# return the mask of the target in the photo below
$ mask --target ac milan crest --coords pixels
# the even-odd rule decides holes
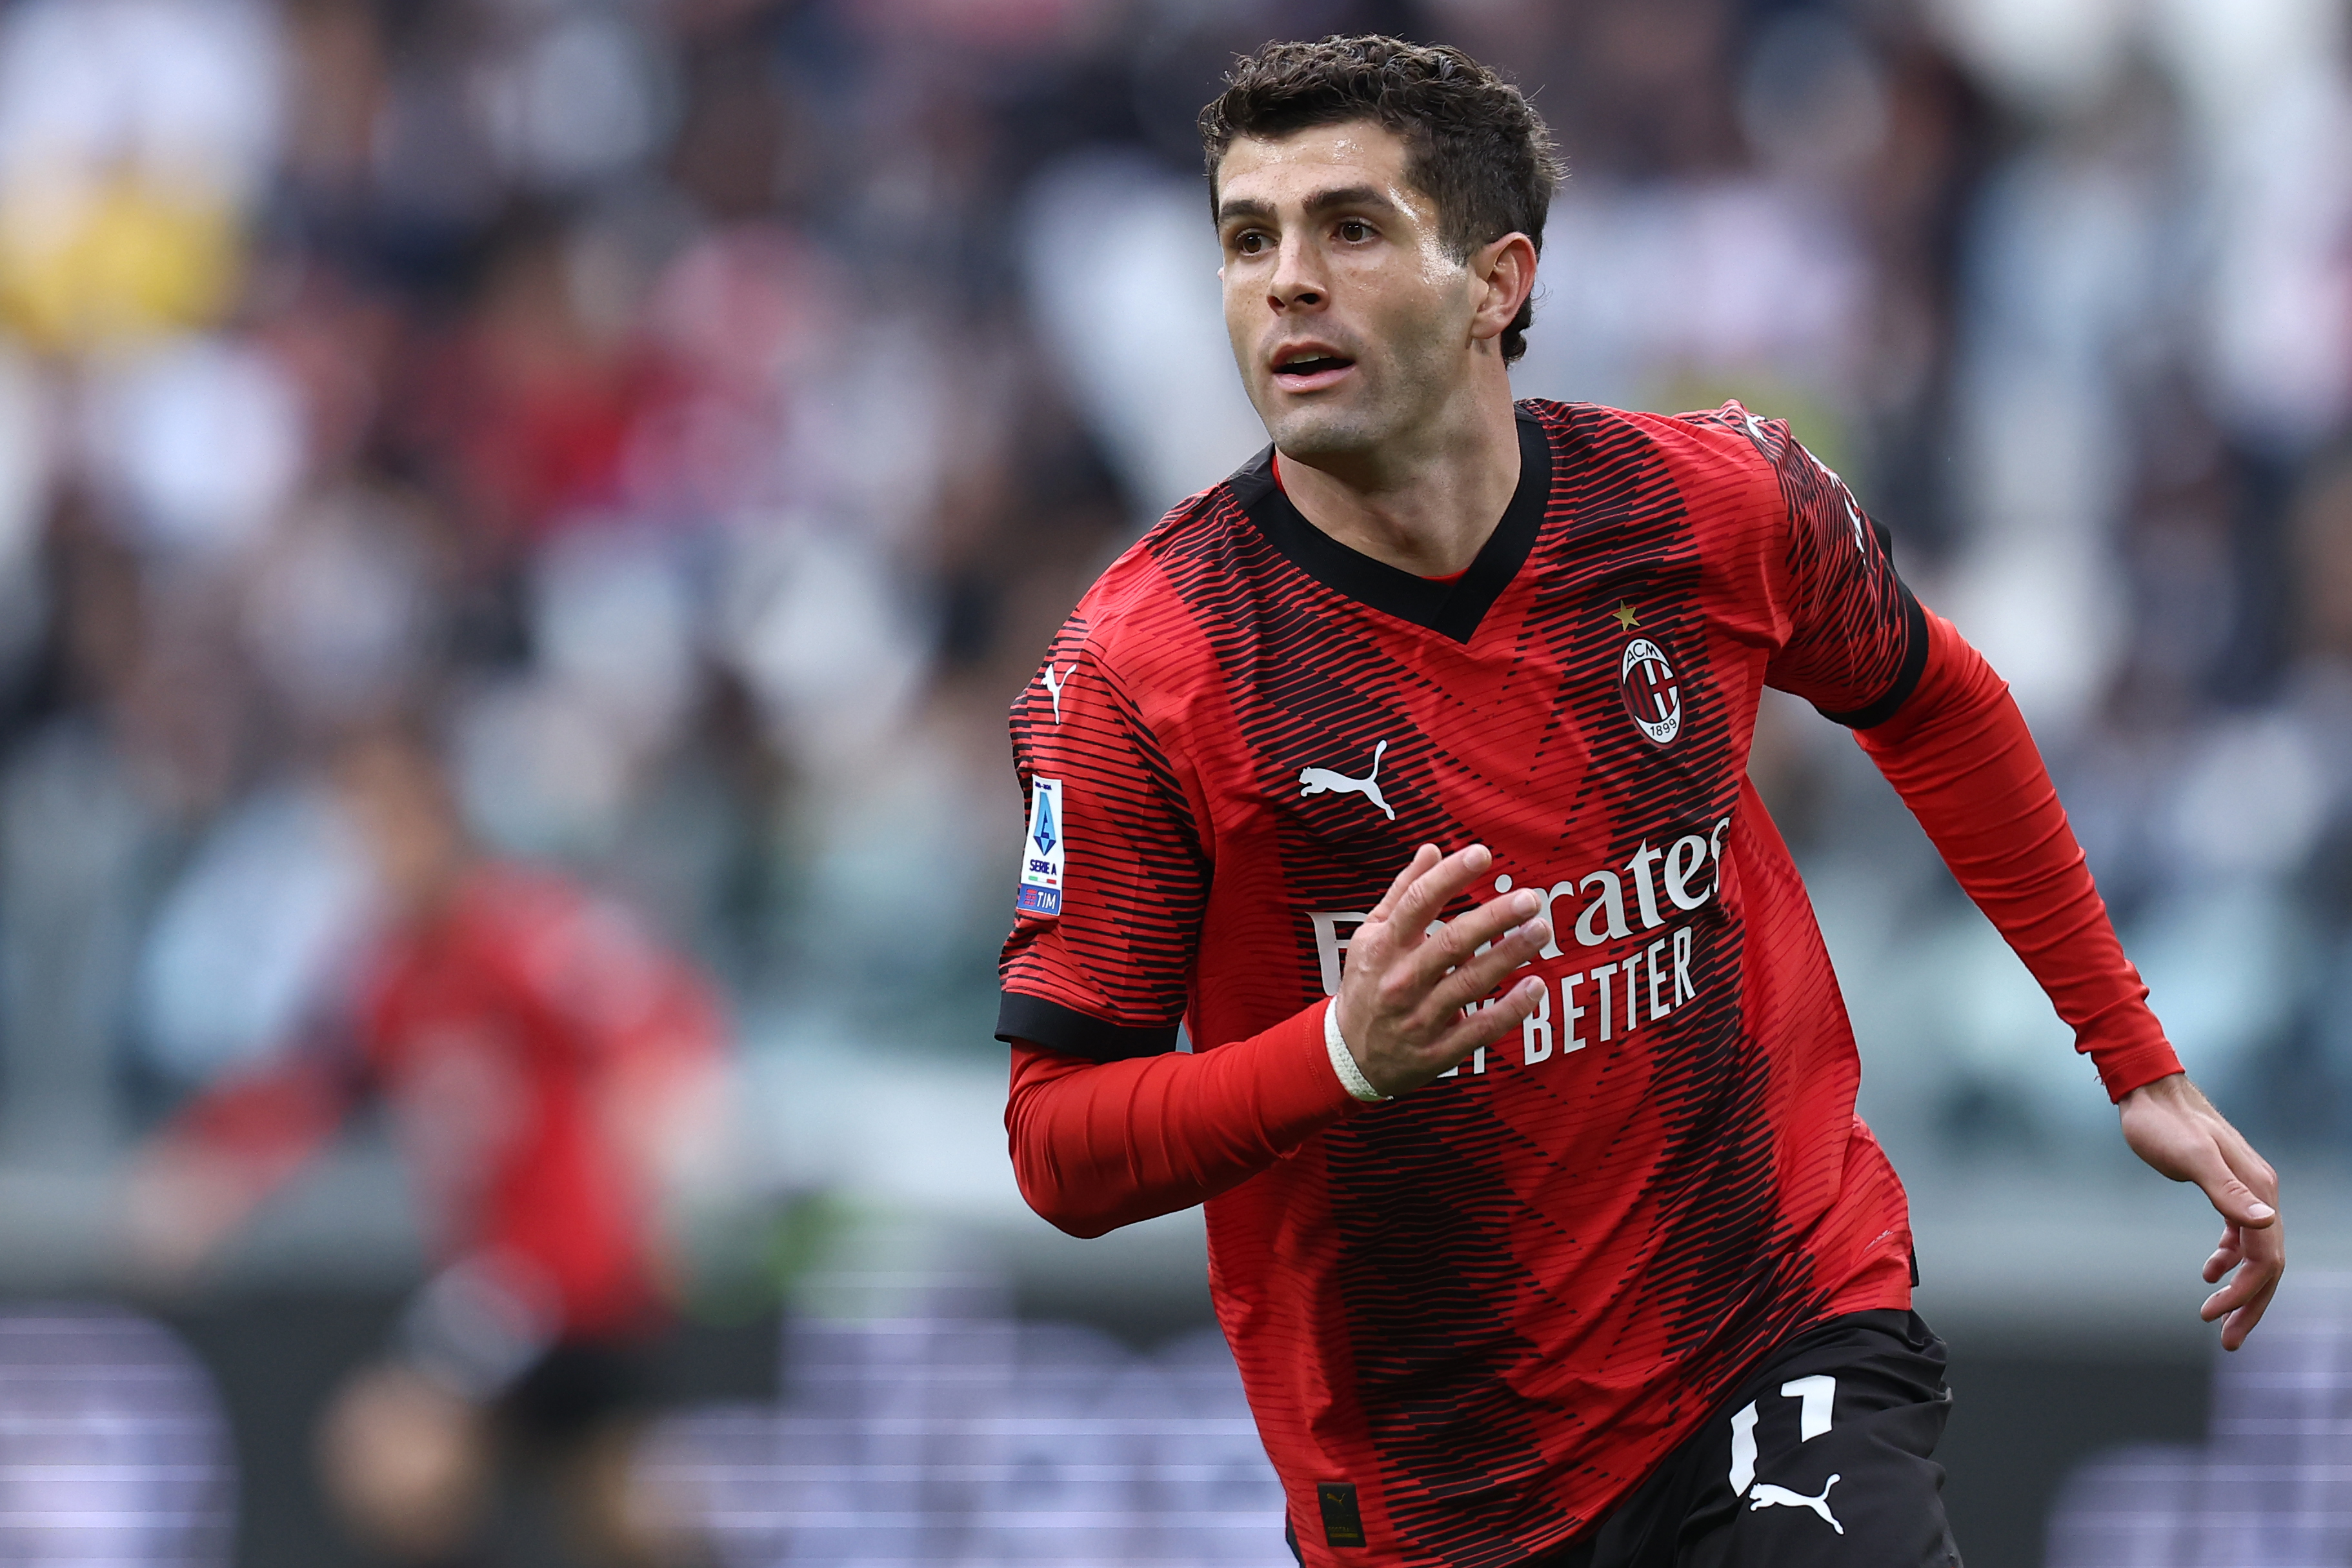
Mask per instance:
[[[1621,659],[1621,690],[1628,713],[1649,740],[1662,746],[1671,742],[1678,733],[1683,714],[1678,681],[1666,654],[1657,643],[1646,637],[1635,637],[1627,644]]]

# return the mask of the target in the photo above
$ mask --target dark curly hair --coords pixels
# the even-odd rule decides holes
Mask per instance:
[[[1369,118],[1401,137],[1408,147],[1406,178],[1437,205],[1444,239],[1459,259],[1511,232],[1524,232],[1540,252],[1549,202],[1564,172],[1545,123],[1519,89],[1460,50],[1445,46],[1420,46],[1375,34],[1303,42],[1276,42],[1236,61],[1223,91],[1202,110],[1198,121],[1215,212],[1217,169],[1233,142],[1243,137],[1276,139],[1302,130]],[[1532,295],[1501,337],[1505,362],[1521,357],[1532,315]]]

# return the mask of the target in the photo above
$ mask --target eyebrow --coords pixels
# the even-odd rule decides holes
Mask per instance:
[[[1371,209],[1394,214],[1402,210],[1378,188],[1370,184],[1357,184],[1315,192],[1303,203],[1307,214],[1312,216],[1337,208],[1352,207]],[[1274,216],[1273,208],[1261,201],[1236,199],[1221,202],[1216,217],[1220,226],[1236,219],[1268,219]]]

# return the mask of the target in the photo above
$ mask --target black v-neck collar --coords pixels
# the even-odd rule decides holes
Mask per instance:
[[[1541,421],[1522,408],[1517,414],[1522,463],[1517,487],[1498,523],[1465,574],[1453,583],[1425,579],[1339,544],[1307,521],[1275,479],[1271,445],[1230,480],[1236,499],[1266,541],[1311,578],[1360,603],[1463,643],[1468,642],[1486,615],[1525,563],[1544,519],[1551,489],[1554,458]]]

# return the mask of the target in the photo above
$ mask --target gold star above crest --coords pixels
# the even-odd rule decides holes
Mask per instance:
[[[1640,624],[1635,611],[1630,603],[1621,601],[1619,606],[1610,613],[1620,624],[1622,629],[1629,631],[1637,627]]]

